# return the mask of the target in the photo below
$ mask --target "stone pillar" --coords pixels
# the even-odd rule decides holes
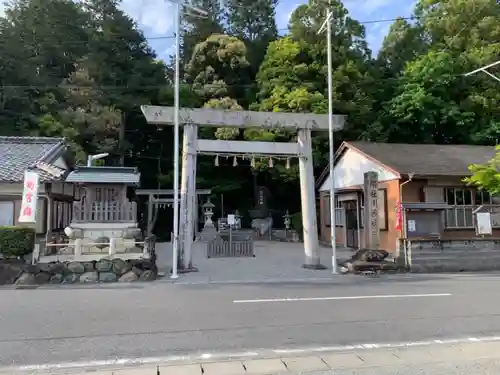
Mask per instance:
[[[304,268],[315,269],[326,269],[321,263],[318,252],[319,246],[316,213],[316,206],[313,166],[312,151],[311,130],[301,129],[298,132],[298,142],[301,153],[299,157],[300,186],[301,196],[303,234],[305,258]]]
[[[365,243],[365,248],[370,249],[379,249],[380,243],[379,221],[378,202],[378,173],[373,171],[364,173],[364,219],[365,225],[364,229]]]
[[[193,239],[193,217],[192,213],[194,204],[193,197],[195,194],[195,184],[194,179],[196,178],[195,165],[196,148],[197,126],[192,124],[185,124],[183,131],[182,166],[181,188],[180,211],[180,246],[182,250],[183,267],[187,269],[191,267],[191,254]]]
[[[148,198],[148,202],[147,219],[146,217],[147,223],[146,222],[147,230],[147,236],[151,236],[153,228],[152,221],[153,223],[154,203],[154,199],[153,195],[150,194]]]
[[[117,252],[116,247],[117,249],[117,242],[116,238],[111,238],[109,244],[109,256],[113,256]]]
[[[79,259],[77,258],[81,257],[83,251],[82,249],[83,245],[83,241],[81,238],[77,238],[74,242],[74,255],[75,259]]]
[[[188,159],[190,167],[188,171],[189,172],[187,196],[185,235],[184,254],[184,268],[188,269],[192,268],[192,251],[194,236],[194,228],[196,189],[196,163],[197,159],[196,154],[197,126],[190,125],[191,129],[189,135],[190,139]]]
[[[195,239],[198,235],[199,231],[199,226],[198,228],[199,222],[199,209],[200,211],[199,202],[199,198],[195,190],[194,203],[194,209],[193,216],[194,226],[194,233]],[[196,179],[196,173],[195,175],[195,181]]]

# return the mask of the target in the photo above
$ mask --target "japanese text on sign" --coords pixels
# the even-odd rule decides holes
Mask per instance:
[[[22,199],[21,210],[19,218],[19,223],[36,223],[36,212],[38,197],[39,176],[37,172],[25,171],[24,182],[24,186]]]

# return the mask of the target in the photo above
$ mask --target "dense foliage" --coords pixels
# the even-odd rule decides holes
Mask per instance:
[[[34,228],[24,227],[20,227],[0,226],[0,254],[5,257],[22,257],[33,252],[33,250],[35,243],[35,232]]]
[[[138,107],[143,104],[173,105],[172,66],[158,60],[134,22],[119,9],[119,0],[12,0],[0,22],[0,125],[1,135],[29,135],[65,136],[74,147],[78,160],[83,161],[87,153],[107,151],[113,155],[106,163],[136,165],[141,169],[144,187],[172,186],[172,129],[147,125]],[[500,87],[498,82],[483,74],[465,78],[464,73],[497,60],[500,55],[500,6],[496,0],[417,0],[412,17],[394,21],[377,56],[373,56],[367,44],[364,25],[351,17],[340,0],[330,0],[333,19],[333,66],[334,112],[348,115],[348,127],[336,136],[336,143],[357,139],[398,142],[496,144],[500,131]],[[288,32],[279,36],[275,20],[276,0],[228,0],[222,4],[217,0],[192,0],[193,4],[209,11],[206,18],[187,13],[182,22],[181,70],[182,74],[181,102],[182,106],[276,111],[327,113],[326,37],[317,33],[324,19],[329,1],[313,0],[296,8],[290,18]],[[296,161],[275,161],[272,169],[267,160],[238,160],[238,167],[232,167],[233,160],[221,160],[217,168],[212,158],[199,157],[198,185],[225,194],[226,210],[252,207],[255,184],[268,185],[275,207],[297,211],[299,202]],[[243,132],[224,129],[204,129],[201,135],[207,138],[270,140],[287,140],[295,138],[294,133],[255,128]],[[318,172],[326,165],[327,139],[324,134],[314,134],[315,164]]]

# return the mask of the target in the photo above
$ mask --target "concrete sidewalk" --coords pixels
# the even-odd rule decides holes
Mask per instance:
[[[398,374],[413,374],[411,368],[431,368],[438,367],[445,363],[454,368],[465,366],[469,363],[475,363],[477,367],[481,362],[488,363],[488,371],[495,370],[495,373],[500,373],[500,341],[469,343],[453,345],[436,345],[420,346],[392,349],[364,349],[355,351],[302,353],[301,355],[285,354],[281,357],[252,359],[242,359],[227,361],[212,361],[208,360],[198,363],[151,365],[125,369],[90,372],[59,372],[50,374],[107,375],[268,375],[329,374],[341,374],[377,373],[396,370]],[[485,370],[481,369],[482,373],[486,374]]]
[[[331,267],[332,251],[330,247],[321,246],[318,251],[322,264],[328,268],[324,270],[310,270],[302,268],[304,260],[304,248],[302,243],[291,243],[267,241],[255,241],[254,246],[255,257],[213,258],[206,258],[205,247],[204,243],[196,242],[193,247],[193,264],[200,272],[182,274],[174,283],[179,284],[232,283],[243,282],[267,281],[322,280],[332,280]],[[167,275],[164,280],[171,282],[168,277],[170,270],[172,251],[170,243],[158,243],[157,248],[157,262],[159,269]],[[352,251],[339,247],[337,251],[337,260],[347,260],[353,255]]]

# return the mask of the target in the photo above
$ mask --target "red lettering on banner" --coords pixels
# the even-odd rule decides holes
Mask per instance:
[[[30,206],[26,206],[25,208],[24,206],[23,212],[23,216],[32,216],[32,208]]]
[[[34,190],[35,186],[35,183],[32,181],[27,181],[26,183],[26,187],[30,190]]]
[[[32,203],[32,199],[33,195],[31,192],[27,192],[25,198],[26,196],[26,202],[28,203]]]

